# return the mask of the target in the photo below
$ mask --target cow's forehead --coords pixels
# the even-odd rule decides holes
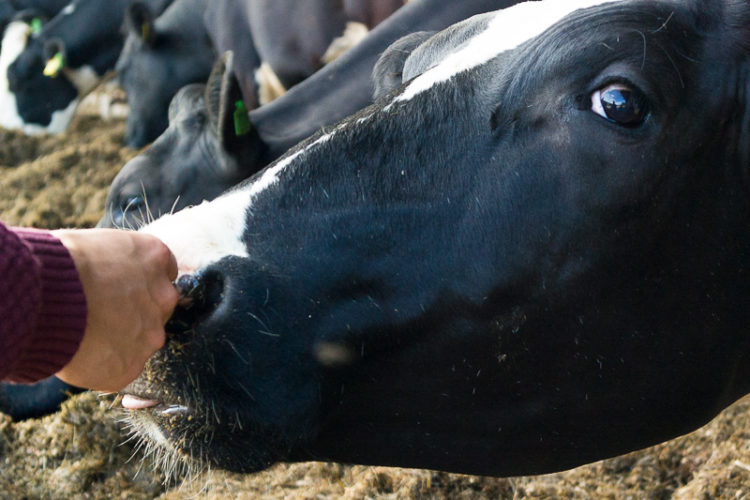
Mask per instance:
[[[214,200],[161,218],[142,229],[161,238],[177,254],[181,272],[192,272],[203,268],[227,256],[249,257],[249,251],[244,240],[247,214],[253,213],[255,204],[263,192],[280,181],[297,162],[344,130],[360,127],[365,122],[378,116],[378,112],[369,110],[367,116],[356,116],[322,135],[313,138],[267,168],[261,175]],[[625,3],[631,0],[543,0],[525,3],[486,15],[477,25],[483,27],[453,50],[438,57],[439,62],[406,85],[395,99],[382,109],[386,110],[395,102],[406,101],[455,75],[485,64],[501,53],[510,50],[538,36],[576,10],[617,2]]]
[[[542,0],[521,3],[491,14],[485,29],[479,32],[452,52],[444,56],[440,62],[414,79],[393,102],[406,101],[457,74],[483,64],[504,52],[510,50],[539,35],[568,15],[577,10],[625,0]],[[470,19],[464,22],[470,24],[474,21]]]

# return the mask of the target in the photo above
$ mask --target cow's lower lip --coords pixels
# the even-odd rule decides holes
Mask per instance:
[[[174,415],[187,414],[189,410],[187,406],[172,404],[166,404],[159,401],[143,398],[129,394],[124,394],[121,403],[123,408],[130,410],[149,410],[164,415]]]

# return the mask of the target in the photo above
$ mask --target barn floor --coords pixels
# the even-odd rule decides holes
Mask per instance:
[[[750,499],[750,398],[740,401],[703,428],[690,435],[652,448],[558,474],[532,477],[501,479],[458,475],[426,471],[320,463],[282,464],[262,473],[244,476],[216,471],[194,477],[190,481],[164,485],[164,474],[130,444],[118,418],[121,411],[114,397],[86,393],[70,399],[60,412],[42,419],[13,423],[0,413],[0,500],[28,498],[105,499],[180,499],[194,497],[213,499],[317,499],[321,498],[372,499],[430,498],[439,499],[569,498],[616,499]],[[93,226],[101,215],[108,186],[118,169],[137,152],[121,147],[125,123],[121,120],[104,121],[93,114],[79,114],[69,132],[57,137],[27,137],[17,133],[0,130],[0,217],[4,222],[47,228]]]

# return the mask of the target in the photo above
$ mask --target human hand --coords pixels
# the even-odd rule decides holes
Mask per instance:
[[[142,233],[109,229],[74,229],[53,231],[72,255],[82,283],[88,310],[86,331],[78,350],[70,361],[56,376],[72,385],[101,391],[114,392],[120,390],[140,374],[148,358],[165,343],[164,325],[171,315],[179,296],[172,283],[177,274],[177,265],[174,256],[162,242],[153,236]]]

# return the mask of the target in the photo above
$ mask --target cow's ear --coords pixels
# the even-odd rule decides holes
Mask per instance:
[[[246,110],[243,116],[242,110],[244,106],[237,82],[233,72],[234,64],[234,56],[232,51],[227,51],[215,63],[207,82],[205,100],[210,123],[222,147],[230,140],[232,136],[245,134],[250,126]]]
[[[214,65],[206,86],[205,95],[206,108],[210,125],[221,147],[234,161],[241,168],[243,177],[248,176],[263,165],[259,162],[265,150],[265,146],[257,131],[250,121],[247,107],[244,102],[242,92],[234,72],[234,56],[232,51],[227,51]]]
[[[55,37],[44,41],[42,48],[42,57],[45,62],[45,66],[43,70],[43,74],[48,77],[55,78],[65,66],[67,58],[65,42],[60,37]]]
[[[207,83],[205,99],[210,123],[222,147],[229,153],[233,153],[237,144],[243,142],[245,137],[254,131],[248,115],[248,110],[244,102],[239,84],[234,74],[234,56],[232,51],[228,51],[215,63]]]
[[[415,49],[434,34],[434,32],[415,32],[401,38],[388,47],[383,53],[375,65],[372,74],[374,89],[373,98],[375,100],[392,91],[403,83],[403,71],[405,63],[408,58]]]
[[[125,13],[125,26],[128,32],[141,39],[146,45],[152,45],[155,39],[155,34],[153,18],[153,13],[147,4],[139,1],[135,1],[128,6]]]

